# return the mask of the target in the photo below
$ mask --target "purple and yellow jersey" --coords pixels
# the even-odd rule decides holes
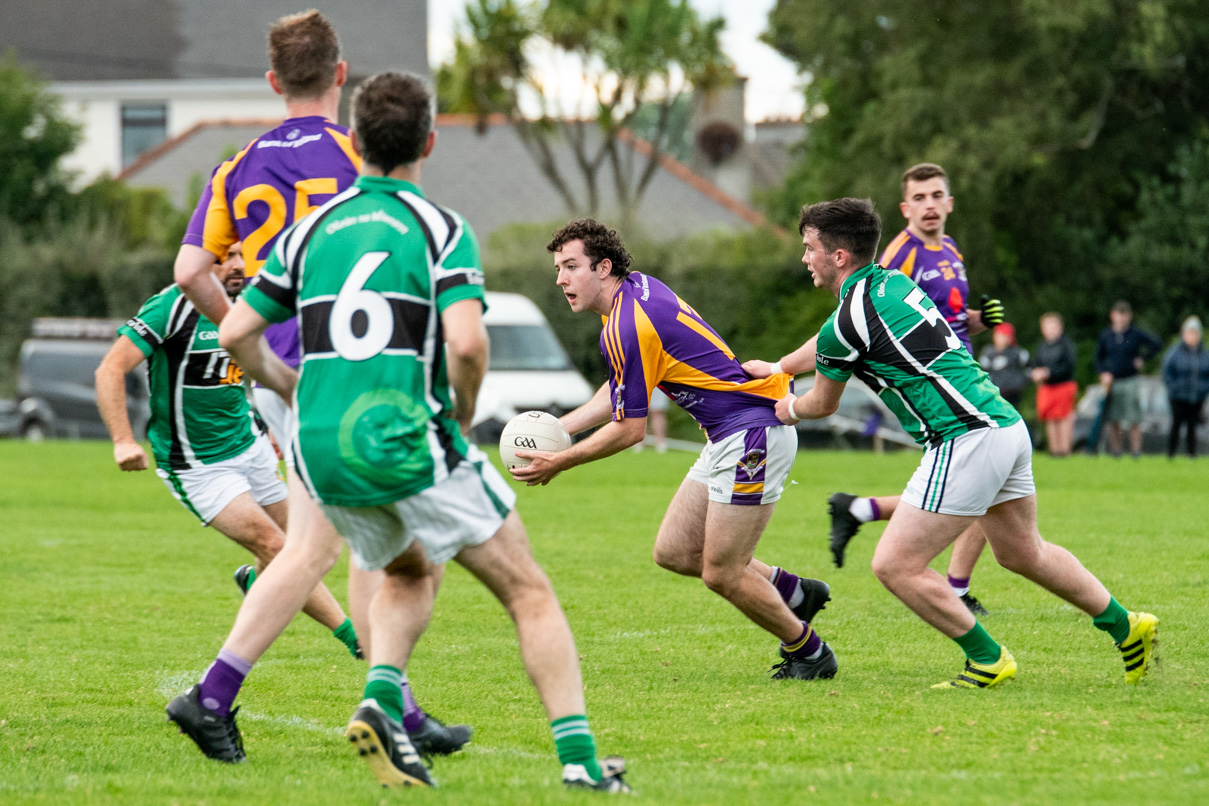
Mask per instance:
[[[608,364],[613,420],[647,416],[650,397],[656,385],[695,419],[712,442],[749,428],[780,425],[774,411],[776,402],[789,391],[790,376],[785,373],[756,381],[749,377],[724,341],[694,310],[663,283],[649,275],[633,272],[622,281],[609,315],[605,317],[600,346]]]
[[[200,198],[182,242],[203,248],[221,259],[233,243],[242,241],[247,277],[254,276],[267,259],[279,234],[339,193],[350,187],[357,178],[361,161],[352,148],[348,130],[318,115],[290,119],[258,138],[215,169]],[[293,367],[300,362],[297,321],[292,320],[271,326],[266,335],[275,353]]]
[[[898,270],[915,281],[941,312],[953,331],[969,352],[973,353],[968,324],[968,309],[969,287],[962,256],[954,240],[947,235],[942,238],[942,245],[938,247],[929,246],[906,228],[891,241],[883,253],[879,263],[886,270]]]

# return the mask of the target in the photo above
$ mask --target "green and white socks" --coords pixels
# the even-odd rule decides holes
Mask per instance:
[[[565,766],[571,764],[582,766],[595,781],[602,779],[602,772],[596,757],[596,746],[586,715],[574,715],[552,720],[551,725],[560,763]]]
[[[381,665],[370,668],[368,675],[363,699],[373,699],[389,717],[401,725],[403,721],[403,712],[404,708],[402,690],[403,672],[398,668],[386,665]]]

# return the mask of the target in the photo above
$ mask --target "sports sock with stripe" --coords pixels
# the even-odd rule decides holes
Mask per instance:
[[[1001,648],[980,624],[976,622],[974,628],[965,634],[953,639],[962,649],[968,659],[976,663],[984,665],[995,664],[1001,657]]]
[[[217,658],[206,671],[200,681],[199,700],[204,707],[224,717],[230,713],[231,707],[253,663],[223,649],[218,654]]]
[[[418,706],[409,683],[408,677],[404,673],[401,683],[401,693],[403,701],[403,723],[406,731],[413,732],[421,728],[427,718],[427,714]]]
[[[372,699],[381,707],[384,712],[394,720],[401,723],[403,719],[403,699],[401,688],[404,673],[398,668],[387,665],[379,665],[371,668],[368,673],[364,695],[364,699]]]
[[[333,631],[333,635],[345,645],[351,654],[356,655],[357,643],[357,635],[353,624],[350,618],[346,618],[344,622]]]
[[[857,497],[851,503],[849,507],[849,513],[859,521],[863,523],[878,520],[880,519],[880,511],[875,499],[871,497]]]
[[[772,567],[771,582],[787,605],[792,608],[801,603],[805,596],[799,583],[800,579],[797,575],[791,573],[779,567]]]
[[[781,647],[782,654],[787,657],[796,657],[813,660],[820,656],[822,652],[822,642],[816,632],[806,623],[802,622],[803,631],[796,640],[788,644],[782,642]]]
[[[958,597],[966,595],[969,591],[969,586],[970,578],[956,578],[950,575],[947,575],[948,584]]]
[[[1110,602],[1105,611],[1093,618],[1093,625],[1109,634],[1117,644],[1121,644],[1128,638],[1130,630],[1128,611],[1110,596]]]
[[[597,782],[602,778],[602,772],[596,757],[596,748],[594,738],[589,727],[587,717],[583,715],[574,715],[552,720],[551,725],[560,764],[581,764]]]

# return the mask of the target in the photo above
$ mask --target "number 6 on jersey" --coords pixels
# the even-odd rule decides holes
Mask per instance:
[[[363,288],[371,276],[391,254],[387,250],[364,253],[354,265],[336,297],[330,314],[329,331],[332,344],[337,353],[347,361],[362,361],[374,357],[387,347],[393,335],[394,319],[390,303],[382,294]]]

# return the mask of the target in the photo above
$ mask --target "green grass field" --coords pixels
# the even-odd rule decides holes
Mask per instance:
[[[1209,794],[1209,543],[1205,531],[1207,466],[1161,459],[1036,461],[1043,534],[1073,550],[1129,608],[1153,611],[1161,618],[1161,664],[1139,688],[1124,686],[1119,654],[1083,614],[985,560],[974,590],[993,613],[983,624],[1016,655],[1021,672],[1008,687],[982,692],[928,690],[962,665],[958,648],[919,621],[878,585],[867,567],[879,528],[868,528],[853,542],[849,567],[837,572],[826,553],[825,495],[838,489],[892,494],[905,484],[917,455],[804,453],[758,553],[763,560],[830,581],[834,599],[815,624],[840,657],[840,675],[830,682],[770,681],[777,643],[694,580],[676,577],[654,566],[649,551],[662,513],[690,460],[685,454],[626,454],[564,474],[547,488],[521,490],[520,507],[538,557],[554,581],[579,642],[591,719],[602,752],[627,756],[631,781],[646,803],[800,803],[1203,803]],[[468,750],[435,766],[441,789],[430,792],[380,790],[342,737],[341,729],[359,699],[365,670],[318,626],[301,616],[254,670],[239,700],[249,762],[233,768],[206,760],[164,720],[165,702],[193,682],[218,649],[241,600],[229,576],[246,555],[218,534],[200,528],[151,473],[124,475],[115,470],[107,443],[0,444],[0,803],[595,803],[592,793],[564,793],[547,723],[519,662],[511,626],[501,610],[465,572],[452,568],[410,670],[422,704],[445,719],[471,722],[478,732]],[[343,601],[346,564],[342,561],[328,581]]]

